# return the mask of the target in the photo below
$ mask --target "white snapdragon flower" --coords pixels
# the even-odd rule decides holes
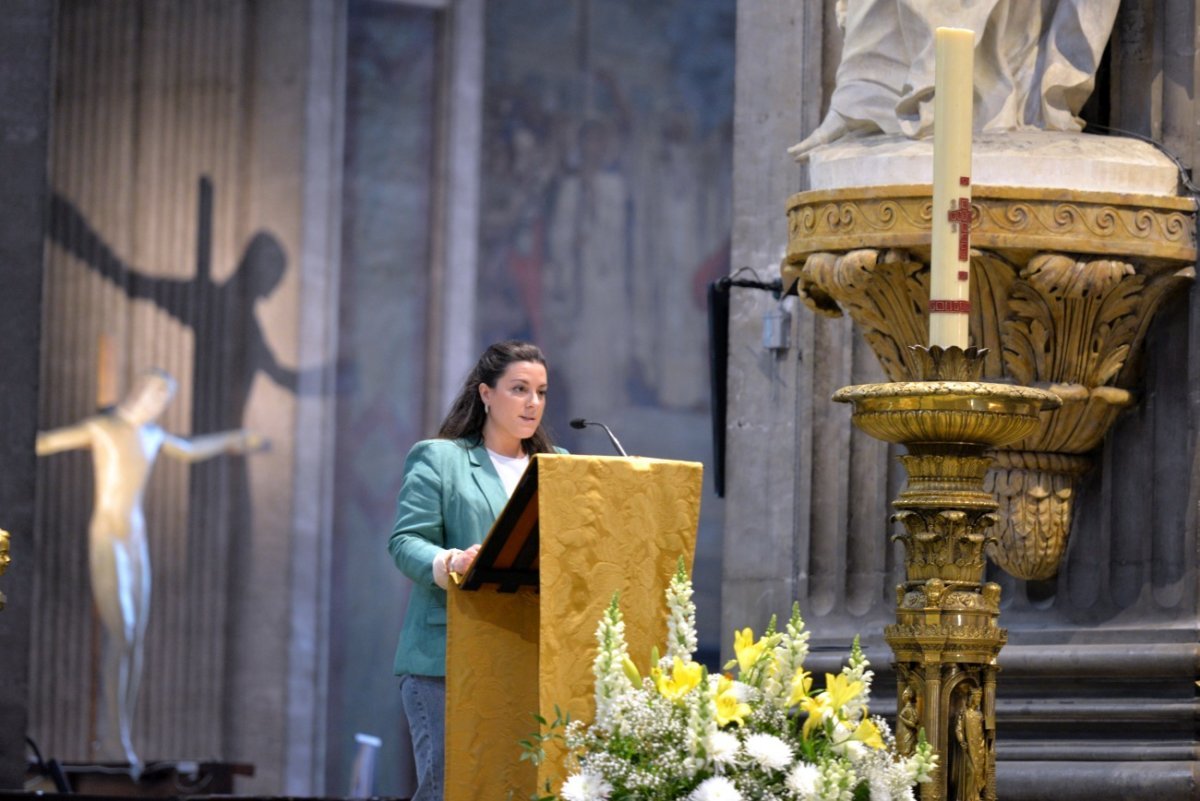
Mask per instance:
[[[845,706],[845,715],[852,720],[857,720],[867,714],[871,687],[874,674],[869,668],[870,663],[861,648],[859,637],[856,636],[852,644],[852,648],[848,663],[842,671],[849,681],[857,681],[862,683],[862,689],[856,696],[848,701]]]
[[[791,765],[794,758],[792,747],[787,743],[774,735],[758,733],[747,737],[744,746],[745,751],[749,757],[765,769],[777,771],[782,771]]]
[[[932,745],[922,739],[911,756],[901,761],[906,774],[906,778],[909,783],[917,782],[921,783],[931,781],[933,773],[937,765],[937,755],[933,752]]]
[[[690,778],[705,767],[706,760],[711,758],[707,742],[712,735],[718,732],[716,697],[715,688],[702,672],[701,683],[685,697],[688,715],[686,738],[688,775]]]
[[[683,558],[679,558],[676,574],[670,580],[666,593],[668,612],[668,632],[666,658],[671,661],[676,655],[686,662],[690,662],[697,647],[697,637],[695,625],[695,606],[692,600],[693,588],[686,571]]]
[[[689,801],[744,801],[744,798],[732,781],[724,777],[718,776],[707,779],[698,786],[689,797]]]
[[[593,663],[593,673],[595,680],[595,725],[602,730],[614,730],[618,722],[614,714],[618,699],[633,690],[632,682],[626,674],[625,665],[628,655],[623,617],[618,604],[618,598],[615,593],[612,600],[602,617],[596,631],[597,653]]]
[[[821,778],[821,772],[815,765],[804,762],[798,762],[791,771],[786,780],[786,785],[797,797],[801,801],[812,801],[815,797],[818,780]]]
[[[710,734],[704,743],[706,752],[708,756],[719,769],[724,766],[732,765],[736,760],[740,745],[738,738],[732,733],[718,730]]]
[[[794,602],[791,617],[779,642],[775,649],[775,662],[776,668],[767,679],[764,688],[764,696],[774,704],[782,704],[787,698],[791,690],[791,679],[803,665],[808,652],[809,632],[804,630],[804,623],[800,615],[798,603]]]
[[[820,776],[816,782],[815,793],[817,801],[851,801],[853,797],[853,791],[857,778],[850,766],[835,760],[830,760],[823,763],[820,768]]]
[[[585,770],[568,778],[561,788],[561,795],[564,801],[607,801],[613,789],[611,785],[599,774]]]

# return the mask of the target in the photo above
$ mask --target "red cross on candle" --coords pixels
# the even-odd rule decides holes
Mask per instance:
[[[958,260],[965,262],[969,260],[969,233],[971,217],[970,206],[970,200],[966,198],[958,198],[957,207],[948,212],[948,220],[956,225],[956,230],[958,234]]]

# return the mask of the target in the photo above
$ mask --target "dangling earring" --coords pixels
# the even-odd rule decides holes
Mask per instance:
[[[490,407],[489,405],[485,403],[484,406],[485,412],[485,416],[489,415],[490,413]]]

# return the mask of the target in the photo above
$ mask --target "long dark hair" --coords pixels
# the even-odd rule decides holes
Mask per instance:
[[[440,428],[436,437],[447,439],[466,439],[477,444],[482,441],[482,430],[487,417],[479,392],[480,383],[495,388],[498,380],[508,367],[514,362],[536,362],[549,369],[544,354],[536,345],[516,340],[511,340],[491,344],[485,351],[467,377]],[[544,424],[540,424],[531,437],[522,441],[522,447],[527,454],[554,452],[554,446]]]

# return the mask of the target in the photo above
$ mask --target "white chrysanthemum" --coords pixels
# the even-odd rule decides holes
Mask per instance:
[[[797,797],[801,801],[811,801],[815,796],[817,783],[821,776],[820,770],[814,765],[806,762],[798,762],[786,778],[786,785]]]
[[[691,801],[744,801],[743,797],[732,782],[724,777],[717,776],[707,779],[698,786],[689,797]]]
[[[936,764],[936,756],[932,754],[932,747],[926,742],[922,742],[910,758],[894,761],[889,753],[879,752],[872,759],[876,764],[875,771],[886,782],[888,796],[880,796],[891,801],[914,801],[913,784],[918,781],[930,781],[931,777],[927,775],[915,780],[911,773],[914,769],[913,762],[920,762],[929,757],[928,770],[932,771]],[[868,771],[867,776],[874,786],[875,778]]]
[[[790,745],[774,735],[758,733],[747,737],[743,748],[749,757],[765,769],[781,771],[791,765],[795,755]]]
[[[566,801],[607,801],[613,788],[601,775],[585,770],[568,778],[561,788],[561,796]]]
[[[870,801],[892,801],[892,794],[890,785],[886,774],[874,773],[867,775]]]
[[[912,783],[908,774],[908,767],[902,762],[894,762],[886,752],[876,750],[858,769],[859,775],[866,779],[870,793],[870,801],[913,801]]]
[[[738,738],[733,733],[722,731],[715,731],[707,737],[704,745],[708,757],[716,764],[721,766],[733,764],[735,762],[740,745]]]
[[[851,761],[851,763],[856,765],[869,755],[870,751],[869,747],[860,741],[851,740],[843,744],[842,751],[844,755]]]

